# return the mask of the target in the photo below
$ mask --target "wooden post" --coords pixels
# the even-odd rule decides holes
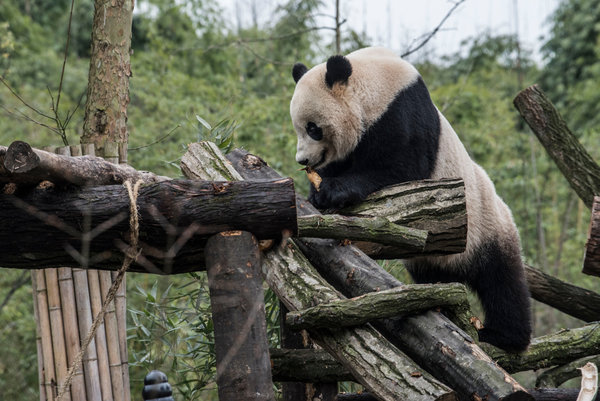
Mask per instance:
[[[595,196],[594,199],[592,209],[590,226],[588,239],[587,241],[583,267],[583,273],[600,277],[600,196]]]
[[[264,298],[260,268],[260,254],[257,241],[250,232],[239,231],[218,233],[208,240],[205,252],[215,336],[215,347],[217,362],[217,380],[219,401],[256,400],[274,400],[266,328]]]

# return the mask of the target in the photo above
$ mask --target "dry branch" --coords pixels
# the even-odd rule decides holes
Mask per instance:
[[[79,186],[93,186],[121,184],[128,180],[134,181],[141,180],[148,183],[159,182],[169,180],[168,177],[158,176],[152,173],[139,171],[127,165],[117,165],[95,156],[87,156],[76,157],[60,155],[33,148],[27,143],[20,141],[15,141],[8,148],[0,147],[0,183],[12,182],[23,185],[36,185],[42,181],[47,180],[57,184],[71,184]],[[3,148],[6,153],[2,158]]]
[[[454,393],[425,372],[419,378],[410,375],[420,369],[415,364],[386,340],[369,325],[362,328],[329,330],[324,329],[311,331],[312,337],[343,363],[363,385],[373,392],[382,400],[395,400],[399,398],[414,400],[456,400]],[[268,284],[291,311],[338,299],[340,295],[315,272],[291,240],[265,254],[263,261],[263,273]],[[181,160],[204,159],[204,147],[208,147],[209,159],[211,150],[210,146],[201,144],[192,144],[188,151],[196,155]]]
[[[399,320],[385,320],[383,325],[389,329],[385,335],[425,369],[457,391],[462,398],[471,399],[474,394],[482,398],[487,396],[491,399],[506,400],[516,399],[528,400],[532,399],[516,381],[500,368],[475,344],[471,338],[438,312],[430,311],[424,314]],[[401,283],[353,246],[342,246],[336,240],[304,239],[297,242],[303,252],[320,273],[330,283],[350,297],[400,286]],[[247,179],[272,179],[279,176],[275,171],[269,168],[262,159],[236,149],[227,156],[235,168]],[[298,198],[297,202],[299,215],[318,214],[317,210],[304,199]],[[434,191],[421,199],[421,204],[434,195],[444,196],[445,191]],[[419,193],[412,195],[418,200]]]
[[[588,207],[592,206],[594,196],[600,194],[600,167],[592,158],[570,130],[566,123],[547,96],[536,84],[521,91],[514,99],[513,103],[568,181],[571,186]]]
[[[588,239],[587,241],[583,267],[583,273],[600,277],[600,196],[595,196],[592,208],[591,219]]]
[[[568,363],[586,356],[596,355],[600,353],[600,323],[595,323],[574,329],[566,329],[560,332],[540,337],[533,339],[530,346],[527,351],[519,354],[510,354],[491,346],[486,346],[485,349],[492,358],[501,366],[509,372],[517,372],[531,369],[535,370]]]
[[[140,189],[138,204],[140,215],[140,240],[143,244],[143,251],[136,264],[131,266],[131,271],[147,271],[155,273],[172,274],[202,269],[203,263],[202,248],[208,236],[225,230],[244,230],[253,232],[260,240],[278,238],[284,230],[294,234],[296,230],[295,194],[291,178],[266,182],[204,182],[184,180],[174,180],[151,184]],[[89,188],[77,188],[67,191],[35,189],[20,197],[0,194],[0,220],[4,221],[0,235],[0,266],[15,268],[40,268],[69,266],[115,270],[120,265],[129,227],[128,221],[129,201],[126,189],[119,185]]]

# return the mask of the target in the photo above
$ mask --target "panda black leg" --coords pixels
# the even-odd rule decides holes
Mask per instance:
[[[532,332],[530,296],[518,247],[514,247],[513,251],[505,251],[497,244],[488,244],[481,249],[472,266],[477,273],[469,282],[470,286],[476,291],[481,301],[486,316],[483,329],[479,332],[480,341],[486,342],[499,347],[505,350],[517,352],[525,350],[529,344]]]

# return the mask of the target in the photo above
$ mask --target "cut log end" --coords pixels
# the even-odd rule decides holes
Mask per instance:
[[[14,141],[8,148],[5,156],[4,167],[11,173],[20,172],[20,173],[29,171],[38,166],[40,162],[40,158],[39,157],[28,143],[21,141]]]

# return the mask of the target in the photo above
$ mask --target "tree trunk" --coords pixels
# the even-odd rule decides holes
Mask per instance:
[[[491,346],[486,346],[485,348],[489,355],[501,366],[509,372],[518,372],[526,370],[535,370],[564,364],[583,357],[600,354],[600,323],[596,323],[573,329],[566,329],[560,332],[540,337],[533,339],[531,344],[525,352],[517,354],[510,354]]]
[[[264,298],[260,268],[260,254],[257,241],[251,233],[240,231],[230,231],[217,234],[209,239],[206,246],[206,262],[215,336],[215,349],[217,361],[217,382],[220,401],[254,400],[259,401],[275,401],[274,396],[268,347]]]
[[[594,199],[592,210],[590,227],[588,239],[587,241],[583,267],[583,273],[600,277],[600,196],[596,196]]]
[[[290,233],[296,232],[295,194],[291,178],[268,182],[204,182],[184,180],[175,180],[152,184],[140,188],[137,204],[140,214],[140,241],[143,251],[129,271],[173,274],[203,269],[202,249],[208,236],[227,230],[244,230],[253,232],[259,239],[273,239],[281,237],[283,231]],[[129,232],[129,197],[124,186],[113,185],[68,191],[34,190],[23,196],[0,195],[0,220],[4,222],[0,234],[0,266],[14,268],[41,268],[69,266],[115,270],[120,266]]]
[[[95,0],[94,20],[92,30],[92,43],[87,98],[85,109],[84,130],[81,140],[82,143],[94,143],[97,150],[102,156],[105,142],[127,143],[128,137],[127,124],[127,107],[129,103],[129,78],[131,74],[130,57],[131,35],[131,28],[134,2],[129,0]]]
[[[388,329],[386,336],[414,359],[418,364],[457,391],[461,397],[469,399],[475,394],[483,398],[487,396],[490,400],[528,400],[532,399],[516,381],[500,368],[475,344],[473,340],[440,313],[431,311],[421,315],[415,316],[398,321],[394,320],[385,320]],[[322,276],[348,296],[357,296],[366,293],[396,287],[402,284],[378,265],[353,246],[341,246],[335,240],[304,239],[298,242],[302,250]],[[236,149],[227,156],[235,168],[247,179],[270,179],[280,176],[271,169],[259,158]],[[317,209],[299,197],[297,201],[299,215],[318,214]],[[443,199],[444,191],[438,191]]]
[[[152,173],[140,171],[126,165],[119,165],[108,162],[101,158],[93,156],[72,157],[60,155],[33,148],[27,143],[20,141],[15,141],[7,148],[0,146],[0,183],[12,182],[24,186],[34,186],[45,179],[56,184],[71,184],[79,186],[93,186],[121,184],[128,180],[134,181],[141,180],[147,183],[169,180],[169,177],[159,176]]]
[[[594,292],[562,281],[541,271],[541,270],[525,264],[525,270],[530,291],[533,298],[540,302],[544,303],[565,313],[587,322],[600,321],[600,294]]]
[[[531,128],[550,156],[555,162],[571,186],[588,207],[592,206],[594,195],[600,194],[600,167],[587,152],[570,130],[564,120],[554,106],[541,89],[536,84],[521,91],[514,99],[514,105]]]

